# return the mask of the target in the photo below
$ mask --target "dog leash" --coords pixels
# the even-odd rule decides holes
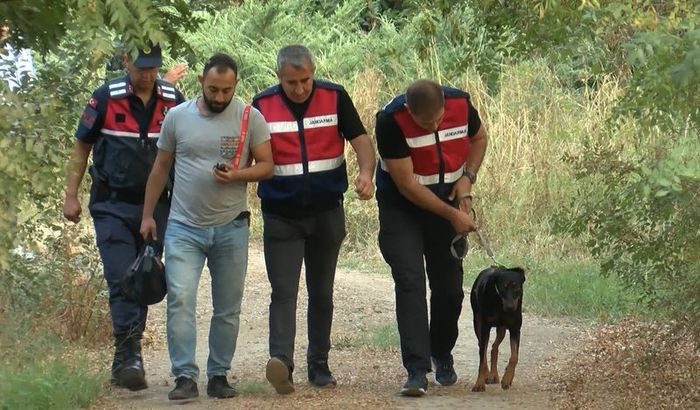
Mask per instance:
[[[472,206],[472,213],[475,225],[475,231],[477,235],[478,240],[481,246],[486,252],[489,257],[497,266],[504,267],[504,265],[497,261],[495,254],[487,239],[482,232],[478,225],[476,213],[475,209]]]
[[[480,245],[486,252],[489,257],[494,263],[496,265],[500,267],[506,266],[502,264],[496,259],[496,256],[488,240],[479,227],[475,209],[472,207],[472,214],[475,226],[475,231]],[[461,259],[465,257],[469,250],[468,239],[467,241],[468,234],[462,235],[458,235],[453,239],[450,250],[453,256],[458,259]],[[464,240],[464,251],[461,255],[456,251],[455,246],[460,240]]]

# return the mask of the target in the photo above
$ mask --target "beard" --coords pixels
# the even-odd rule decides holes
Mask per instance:
[[[226,102],[222,104],[213,102],[203,93],[202,95],[204,103],[209,111],[217,114],[223,112],[228,106],[231,103],[232,99],[230,99]]]

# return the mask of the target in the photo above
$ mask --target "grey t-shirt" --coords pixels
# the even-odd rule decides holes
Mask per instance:
[[[222,113],[205,115],[199,111],[196,98],[172,108],[168,113],[162,125],[157,147],[162,150],[175,153],[175,179],[171,209],[169,218],[188,225],[198,227],[220,226],[229,223],[241,212],[247,210],[246,182],[219,183],[213,175],[213,168],[218,161],[231,165],[240,140],[241,123],[244,104],[235,98]],[[251,147],[269,140],[270,136],[268,127],[262,113],[251,107],[246,139],[242,148],[239,169],[247,166]]]

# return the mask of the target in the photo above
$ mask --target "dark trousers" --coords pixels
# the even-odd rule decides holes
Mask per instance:
[[[92,203],[90,209],[95,229],[97,246],[102,260],[104,274],[109,290],[109,306],[112,319],[114,335],[134,335],[138,337],[144,331],[147,315],[148,307],[132,301],[124,294],[120,283],[129,268],[136,258],[144,243],[143,239],[139,233],[143,206],[110,200]],[[166,227],[169,210],[169,204],[162,202],[156,206],[154,214],[158,231],[158,251],[162,251],[162,243]]]
[[[330,348],[330,337],[333,313],[333,284],[339,251],[346,234],[344,208],[340,207],[308,217],[290,218],[264,212],[264,251],[267,271],[272,290],[270,309],[270,331],[269,340],[270,356],[279,358],[292,369],[294,368],[294,344],[296,332],[296,306],[302,260],[305,266],[308,301],[307,323],[308,327],[308,339],[307,362],[327,361]]]
[[[450,244],[456,233],[448,221],[432,213],[415,208],[400,207],[391,203],[379,201],[379,219],[380,223],[379,244],[382,255],[390,267],[395,284],[396,302],[396,312],[401,343],[403,366],[410,371],[431,371],[430,356],[442,360],[449,360],[458,336],[458,320],[461,312],[464,293],[462,288],[463,272],[461,261],[454,258],[450,252]],[[428,317],[426,298],[426,271],[430,286],[430,323]]]

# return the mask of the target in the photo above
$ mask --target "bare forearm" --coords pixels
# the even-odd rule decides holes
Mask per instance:
[[[256,162],[253,166],[239,170],[236,174],[236,181],[247,182],[254,182],[262,180],[271,178],[273,174],[273,163],[270,161],[264,161],[262,162]]]
[[[360,175],[361,174],[366,175],[371,178],[374,174],[376,163],[376,158],[374,148],[369,138],[366,134],[355,138],[350,142],[356,152]]]
[[[169,174],[169,169],[164,170],[159,167],[154,167],[149,177],[146,186],[144,202],[143,215],[142,213],[143,218],[151,218],[153,215],[155,207],[166,185]]]
[[[445,202],[438,197],[429,189],[415,181],[412,181],[401,185],[397,185],[399,192],[407,199],[415,205],[421,208],[425,209],[446,219],[450,220],[454,212],[458,212],[458,210]]]
[[[65,196],[77,196],[79,186],[82,180],[87,167],[87,160],[91,149],[91,145],[76,141],[75,145],[68,163],[66,174],[66,179]]]
[[[271,178],[273,174],[273,169],[274,165],[270,141],[268,140],[264,142],[251,147],[251,155],[255,162],[253,166],[239,170],[236,170],[232,180],[243,182],[253,182]]]

